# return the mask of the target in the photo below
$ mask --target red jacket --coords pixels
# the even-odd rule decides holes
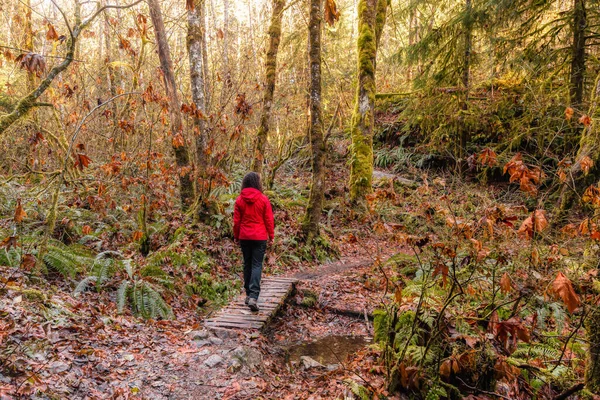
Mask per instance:
[[[245,188],[236,200],[234,210],[234,238],[237,240],[265,240],[274,238],[274,221],[271,204],[267,197],[263,193],[256,189],[252,188]]]

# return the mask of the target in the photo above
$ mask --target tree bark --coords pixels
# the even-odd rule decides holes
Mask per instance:
[[[208,137],[208,128],[205,117],[207,115],[206,84],[205,67],[204,62],[206,58],[205,51],[204,33],[206,29],[204,24],[205,18],[205,0],[193,0],[194,8],[188,10],[188,30],[187,43],[190,66],[190,79],[192,98],[198,112],[194,117],[194,129],[196,153],[196,165],[198,178],[205,177],[205,172],[208,165],[207,145]]]
[[[464,46],[463,64],[461,80],[464,91],[463,99],[461,101],[461,114],[459,130],[460,130],[459,139],[459,144],[457,154],[461,160],[465,153],[466,144],[468,139],[469,133],[468,129],[464,121],[465,116],[468,109],[468,103],[470,84],[470,69],[472,46],[472,24],[471,20],[472,6],[471,0],[465,0],[465,11],[467,16],[464,21],[463,27],[464,31]]]
[[[187,209],[191,204],[193,197],[193,186],[191,178],[191,174],[188,151],[183,138],[183,126],[180,106],[169,48],[168,44],[160,5],[158,0],[146,0],[149,6],[150,16],[153,23],[158,50],[159,58],[167,96],[169,100],[169,109],[173,149],[176,161],[180,183],[180,196],[183,210]]]
[[[589,345],[587,362],[585,374],[585,380],[586,388],[591,392],[595,394],[600,394],[600,307],[596,306],[591,306],[593,308],[587,318],[585,324],[586,332]]]
[[[277,71],[277,56],[281,35],[281,25],[283,12],[285,4],[285,0],[273,0],[272,5],[273,8],[270,27],[268,32],[270,40],[265,63],[265,87],[263,97],[263,106],[260,119],[260,123],[257,134],[257,138],[252,169],[256,172],[262,174],[265,146],[269,131],[269,124],[276,83]]]
[[[323,132],[322,107],[321,66],[321,47],[322,17],[321,0],[310,0],[309,21],[309,96],[308,103],[309,119],[308,134],[310,141],[312,153],[312,181],[308,205],[303,223],[303,230],[306,237],[306,242],[309,246],[313,239],[318,235],[324,196],[324,181],[325,175],[324,166],[325,146]]]
[[[353,202],[358,203],[363,202],[367,194],[372,193],[373,153],[374,113],[376,86],[375,79],[377,47],[384,27],[387,8],[389,4],[388,0],[360,0],[358,6],[358,39],[357,43],[358,57],[358,85],[353,116],[351,124],[351,136],[352,140],[351,155],[350,196]]]
[[[580,106],[583,100],[584,80],[585,71],[586,67],[585,62],[586,30],[587,20],[586,15],[585,0],[574,0],[573,19],[573,36],[571,61],[570,82],[570,102],[572,107],[576,108]]]

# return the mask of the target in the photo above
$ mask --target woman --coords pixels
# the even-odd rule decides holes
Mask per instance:
[[[267,241],[272,242],[274,235],[274,221],[271,204],[267,197],[263,194],[259,175],[254,172],[250,172],[243,178],[241,194],[236,200],[234,210],[234,240],[240,244],[244,260],[244,286],[246,293],[246,303],[252,311],[259,311],[257,302],[260,292],[260,285],[263,261],[267,245]]]

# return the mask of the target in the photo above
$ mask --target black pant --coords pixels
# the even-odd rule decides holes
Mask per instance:
[[[263,260],[265,255],[267,242],[266,240],[240,240],[240,243],[244,260],[244,286],[247,296],[256,299],[258,299],[260,292],[260,285]]]

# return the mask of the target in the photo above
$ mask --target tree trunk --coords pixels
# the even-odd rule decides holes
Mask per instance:
[[[257,137],[252,170],[260,174],[262,173],[265,145],[268,137],[269,129],[269,122],[276,83],[277,69],[277,56],[281,35],[281,25],[283,12],[285,4],[285,0],[273,0],[272,8],[273,6],[271,22],[268,33],[270,40],[265,63],[265,87],[263,97],[263,105]]]
[[[314,237],[318,235],[324,196],[324,180],[325,176],[324,165],[325,146],[323,134],[322,107],[321,68],[321,43],[322,19],[321,0],[310,0],[309,23],[309,91],[308,109],[310,118],[308,129],[308,135],[310,140],[312,153],[312,181],[308,205],[303,223],[303,230],[306,237],[306,242],[309,246]]]
[[[167,95],[169,102],[169,111],[171,123],[171,129],[173,148],[178,169],[178,173],[180,181],[180,195],[183,209],[187,209],[191,203],[193,196],[193,188],[190,171],[189,155],[183,137],[183,129],[182,118],[171,58],[161,11],[158,0],[147,0],[149,8],[151,19],[153,23],[158,50],[159,58]]]
[[[457,154],[460,159],[464,157],[469,132],[464,120],[468,107],[468,103],[470,84],[470,67],[472,47],[472,20],[471,22],[472,5],[471,0],[466,0],[465,5],[466,18],[465,18],[463,27],[464,31],[464,53],[462,73],[461,79],[464,92],[460,107],[461,111],[460,124],[459,128],[460,132],[459,137],[459,144]]]
[[[204,53],[205,49],[204,37],[205,27],[204,23],[205,7],[205,0],[193,0],[194,9],[188,9],[188,30],[187,43],[190,66],[190,82],[193,101],[199,113],[194,116],[194,129],[196,152],[196,165],[198,177],[201,178],[205,176],[205,172],[208,165],[207,147],[208,135],[207,125],[205,117],[207,113],[206,90],[206,82],[204,61],[206,57]]]
[[[571,207],[573,202],[575,192],[584,189],[587,183],[600,181],[600,169],[598,165],[600,161],[600,130],[596,122],[600,115],[600,110],[598,106],[598,101],[600,98],[600,75],[595,79],[594,90],[590,104],[588,114],[591,118],[591,122],[588,126],[584,128],[580,139],[579,148],[574,162],[569,170],[567,181],[573,183],[574,187],[569,187],[566,183],[561,186],[559,204],[559,211],[556,220],[560,221]],[[590,177],[586,180],[581,169],[581,161],[588,156],[593,161],[593,165],[588,176]]]
[[[574,0],[573,19],[573,35],[570,80],[570,102],[572,107],[576,108],[581,105],[583,97],[585,71],[586,67],[585,63],[586,29],[587,21],[586,17],[585,0]]]
[[[375,77],[377,48],[385,23],[388,0],[360,0],[358,6],[358,39],[357,43],[358,57],[358,85],[353,116],[351,124],[351,135],[352,141],[351,156],[350,195],[353,202],[357,203],[364,201],[366,195],[372,192],[373,154],[374,108],[376,89]]]
[[[600,307],[591,305],[593,308],[587,317],[585,324],[587,339],[589,344],[587,364],[585,374],[585,380],[586,388],[591,392],[595,394],[600,394]]]

